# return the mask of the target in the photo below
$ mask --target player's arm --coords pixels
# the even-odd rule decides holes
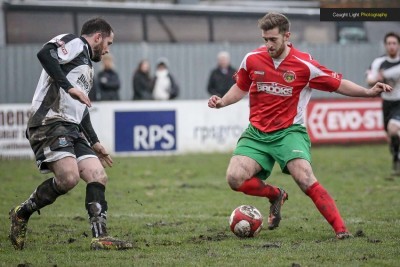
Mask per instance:
[[[44,69],[53,80],[62,88],[68,93],[69,89],[73,88],[73,87],[66,77],[62,70],[58,60],[57,49],[57,45],[52,43],[48,43],[38,52],[37,56],[41,64]]]
[[[384,80],[384,78],[381,71],[380,72],[379,68],[381,61],[377,60],[375,60],[371,65],[370,69],[367,72],[366,81],[369,86],[373,86],[374,85],[378,82],[383,82]]]
[[[208,102],[208,106],[211,108],[221,108],[235,103],[242,99],[243,97],[247,95],[248,91],[244,91],[239,88],[236,83],[230,88],[230,89],[222,98],[215,95],[211,96]]]
[[[84,114],[84,115],[80,124],[80,128],[81,130],[84,134],[91,146],[92,146],[96,143],[100,141],[99,140],[95,131],[92,125],[88,108],[86,108]]]
[[[62,70],[58,60],[57,47],[54,43],[48,43],[43,46],[41,50],[38,52],[37,56],[43,68],[47,73],[55,82],[75,99],[86,105],[90,107],[91,106],[89,98],[82,92],[78,89],[73,87],[66,77]]]
[[[348,96],[355,97],[372,97],[377,96],[382,92],[390,92],[392,89],[392,87],[384,83],[379,82],[375,83],[373,87],[370,89],[365,88],[355,83],[345,79],[342,79],[340,83],[339,87],[336,91],[337,93]]]
[[[86,108],[83,119],[82,120],[80,126],[80,128],[100,160],[103,166],[106,167],[107,165],[111,167],[113,162],[109,154],[106,150],[100,143],[96,133],[93,127],[90,119],[90,115],[88,109]]]

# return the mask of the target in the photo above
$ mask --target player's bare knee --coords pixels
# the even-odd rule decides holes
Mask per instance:
[[[232,190],[237,191],[240,187],[243,182],[243,179],[232,173],[227,173],[226,179],[228,184]]]
[[[98,169],[93,171],[92,176],[93,182],[98,182],[106,186],[108,179],[107,175],[104,169]]]
[[[297,176],[293,176],[294,179],[303,192],[306,192],[309,187],[316,182],[317,182],[317,180],[313,174],[312,171],[305,169],[304,172],[301,173]]]
[[[70,191],[72,189],[79,183],[79,178],[80,180],[79,174],[74,172],[67,172],[69,173],[64,173],[56,176],[56,180],[57,186],[61,191],[66,192]]]

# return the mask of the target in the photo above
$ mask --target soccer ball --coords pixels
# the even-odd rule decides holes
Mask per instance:
[[[247,205],[241,205],[234,210],[231,215],[229,221],[231,231],[237,236],[241,238],[251,237],[255,237],[261,231],[263,223],[263,217],[259,210],[253,206]]]

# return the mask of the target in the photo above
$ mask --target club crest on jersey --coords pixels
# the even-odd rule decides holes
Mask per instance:
[[[59,140],[59,146],[63,147],[67,146],[67,141],[65,137],[60,137]]]
[[[283,73],[283,78],[286,82],[290,83],[294,81],[296,79],[296,75],[295,75],[294,71],[287,71]]]
[[[65,42],[59,39],[56,39],[56,44],[57,42],[58,47],[60,47],[63,54],[66,55],[68,54],[68,52],[66,48],[65,47]]]

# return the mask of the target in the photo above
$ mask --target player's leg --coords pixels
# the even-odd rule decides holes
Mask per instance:
[[[338,238],[344,238],[345,233],[349,235],[346,227],[333,199],[329,194],[317,180],[313,173],[311,165],[311,156],[310,151],[311,143],[306,128],[299,125],[293,125],[280,133],[281,137],[276,146],[277,150],[274,154],[283,172],[291,174],[294,179],[301,189],[304,192],[310,197],[320,212],[331,225],[336,233]]]
[[[268,145],[263,142],[265,138],[265,134],[259,131],[251,125],[249,125],[240,138],[234,151],[228,167],[226,175],[227,181],[231,188],[236,191],[242,192],[249,195],[256,196],[265,197],[271,200],[278,198],[280,194],[280,190],[276,187],[266,184],[260,180],[264,180],[269,176],[274,165],[275,161],[268,153]]]
[[[248,195],[263,197],[267,197],[269,199],[276,199],[279,195],[279,189],[273,186],[264,183],[260,178],[255,176],[262,171],[262,167],[253,159],[247,156],[239,155],[234,155],[231,159],[227,169],[226,178],[228,183],[232,190],[238,191]]]
[[[342,239],[346,238],[351,236],[348,231],[336,205],[334,199],[330,195],[326,189],[319,183],[313,173],[310,163],[306,159],[297,158],[299,159],[294,159],[288,162],[287,167],[292,176],[303,192],[309,196],[312,200],[319,211],[324,217],[332,227],[336,234],[337,238]]]
[[[400,128],[397,121],[393,120],[389,120],[388,124],[387,125],[387,134],[389,138],[389,145],[390,151],[392,155],[392,174],[395,175],[400,175],[400,166],[399,149],[400,143],[399,132]]]
[[[394,118],[390,119],[387,125],[387,133],[390,139],[390,149],[392,156],[393,161],[392,164],[392,174],[395,175],[400,175],[400,135],[400,118],[396,119],[397,118]]]
[[[270,174],[275,162],[274,158],[270,154],[271,141],[268,134],[262,133],[252,126],[250,125],[242,135],[235,150],[227,171],[227,179],[229,184],[232,189],[250,195],[264,197],[268,198],[270,203],[270,211],[268,219],[268,225],[269,229],[277,228],[281,219],[280,211],[284,201],[288,199],[288,195],[284,190],[263,182]]]
[[[249,195],[268,198],[270,203],[270,211],[268,219],[268,228],[271,230],[279,226],[281,218],[281,208],[283,204],[288,198],[288,194],[282,189],[265,183],[258,177],[255,175],[260,175],[263,171],[262,167],[253,159],[249,157],[240,155],[236,155],[231,158],[231,160],[227,170],[227,176],[226,176],[228,183],[233,190]]]
[[[107,215],[108,205],[105,196],[106,183],[108,179],[105,171],[99,159],[91,152],[91,148],[83,143],[78,144],[80,145],[76,145],[76,150],[79,154],[78,161],[78,165],[81,178],[87,183],[86,190],[85,206],[87,210],[93,238],[91,244],[91,249],[117,250],[134,248],[133,247],[132,243],[117,239],[110,236],[107,230]]]
[[[75,157],[67,157],[47,164],[51,170],[52,170],[55,176],[46,180],[37,187],[27,200],[20,205],[14,208],[10,212],[10,218],[12,222],[11,226],[10,237],[13,244],[16,249],[23,249],[26,233],[26,226],[31,215],[35,212],[53,203],[60,196],[72,189],[79,181],[79,175]]]
[[[25,202],[11,209],[10,213],[11,227],[9,237],[15,249],[23,249],[25,242],[28,221],[31,215],[42,208],[53,203],[58,197],[64,194],[75,186],[79,181],[79,175],[76,161],[71,141],[69,137],[64,136],[56,137],[58,136],[47,137],[48,127],[41,127],[31,132],[30,142],[36,157],[36,161],[39,169],[43,172],[53,172],[55,176],[48,179],[39,185]]]
[[[400,101],[390,101],[384,100],[382,104],[383,117],[385,129],[387,134],[389,143],[389,147],[392,157],[392,175],[400,175],[400,159],[399,155],[400,151],[400,136],[399,138],[400,132]]]

